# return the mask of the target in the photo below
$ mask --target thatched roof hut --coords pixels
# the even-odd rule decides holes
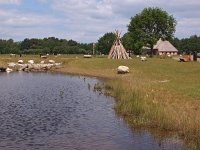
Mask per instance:
[[[167,54],[173,55],[177,55],[178,51],[170,42],[165,40],[164,42],[162,39],[159,39],[156,44],[157,45],[154,45],[153,49],[156,50],[158,51],[156,52],[160,55]]]

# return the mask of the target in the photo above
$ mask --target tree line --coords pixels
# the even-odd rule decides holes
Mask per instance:
[[[0,42],[0,54],[7,54],[11,53],[18,54],[60,54],[85,54],[92,53],[93,43],[79,43],[73,40],[60,39],[53,37],[47,37],[49,38],[38,39],[34,38],[30,39],[27,38],[20,42],[14,42],[12,39],[6,40],[1,39]]]

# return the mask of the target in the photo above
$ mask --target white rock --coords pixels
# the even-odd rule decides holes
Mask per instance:
[[[170,58],[173,56],[170,54],[166,55]]]
[[[50,65],[51,64],[55,64],[55,61],[53,60],[49,60]]]
[[[8,63],[8,67],[10,67],[14,68],[16,65],[16,63],[10,62],[12,63]]]
[[[55,66],[60,66],[62,64],[60,63],[55,63]]]
[[[34,61],[33,60],[29,60],[28,63],[30,64],[34,64]]]
[[[46,55],[42,55],[41,58],[45,58],[46,60],[47,56]]]
[[[16,58],[16,54],[12,54],[11,52],[10,57],[15,56]]]
[[[142,56],[141,57],[141,61],[147,61],[147,58]]]
[[[29,66],[26,64],[19,64],[18,66],[21,68],[17,69],[20,71],[23,70]]]
[[[120,66],[117,68],[117,72],[122,74],[125,73],[129,73],[129,67],[125,66]]]
[[[139,58],[141,56],[138,55],[135,57]]]
[[[39,62],[42,64],[43,64],[46,62],[44,61]]]
[[[18,63],[21,64],[23,63],[23,60],[19,60]]]
[[[92,58],[92,55],[84,55],[84,58]]]
[[[8,73],[13,71],[13,69],[7,68],[6,69],[7,74]]]

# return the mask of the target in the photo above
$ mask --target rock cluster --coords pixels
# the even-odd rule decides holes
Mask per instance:
[[[49,61],[50,62],[46,63],[43,61],[42,61],[39,63],[34,63],[34,61],[33,60],[29,60],[27,64],[26,62],[24,65],[23,60],[19,60],[18,63],[13,63],[15,62],[8,63],[8,68],[11,68],[11,70],[18,71],[47,71],[54,67],[55,68],[59,68],[61,65],[61,63],[57,63],[53,60],[49,60]]]

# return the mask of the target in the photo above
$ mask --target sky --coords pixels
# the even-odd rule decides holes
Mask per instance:
[[[16,41],[21,41],[26,38],[34,38],[55,37],[68,40],[71,39],[84,43],[98,42],[96,41],[107,32],[114,32],[116,29],[122,32],[122,34],[127,32],[127,27],[130,21],[130,18],[141,12],[145,7],[158,7],[166,11],[176,19],[178,24],[176,28],[175,37],[182,38],[186,38],[192,35],[200,35],[200,0],[0,0],[0,39],[8,39],[12,38]]]

